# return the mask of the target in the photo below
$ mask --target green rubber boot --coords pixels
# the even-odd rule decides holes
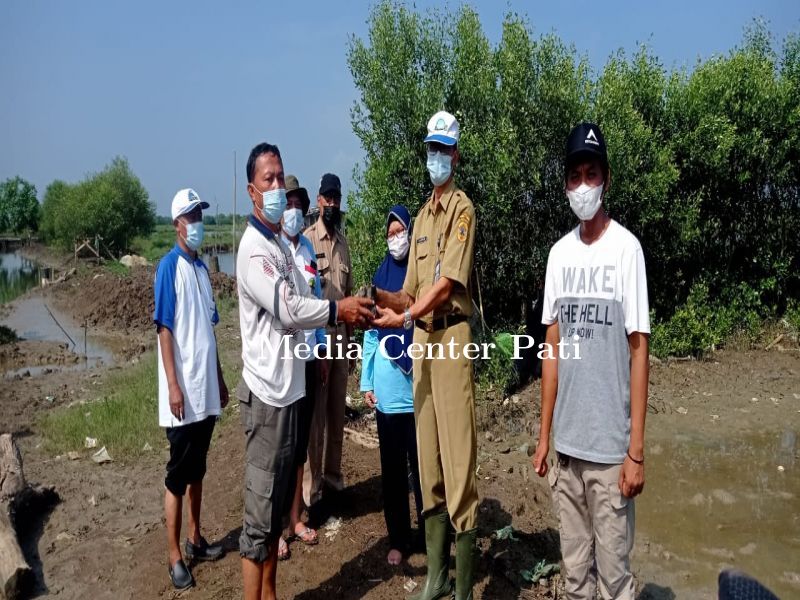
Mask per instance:
[[[441,598],[449,597],[452,593],[452,588],[449,576],[449,565],[450,545],[448,539],[448,530],[449,518],[447,512],[440,512],[425,517],[425,535],[427,558],[427,576],[423,588],[419,593],[409,597],[408,600],[437,600]]]
[[[477,564],[476,553],[477,528],[468,531],[456,534],[456,575],[455,600],[472,600],[473,596],[473,590],[474,576]]]

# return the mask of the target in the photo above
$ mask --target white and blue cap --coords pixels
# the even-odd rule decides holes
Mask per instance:
[[[434,142],[450,146],[456,145],[458,143],[460,131],[458,122],[453,115],[445,111],[439,111],[431,117],[428,123],[427,128],[428,133],[424,141],[425,143]]]
[[[210,206],[208,202],[201,201],[197,193],[191,188],[182,189],[176,193],[172,201],[171,212],[173,222],[180,216],[190,212],[199,206],[202,209],[206,209]]]

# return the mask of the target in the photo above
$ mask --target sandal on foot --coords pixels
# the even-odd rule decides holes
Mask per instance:
[[[278,560],[281,561],[288,560],[291,555],[288,545],[285,539],[284,539],[282,535],[279,539],[278,552]]]
[[[319,541],[316,530],[306,526],[298,533],[296,532],[293,537],[306,545],[310,546],[317,545]]]

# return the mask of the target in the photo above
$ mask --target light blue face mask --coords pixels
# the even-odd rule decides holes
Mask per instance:
[[[283,188],[276,189],[262,192],[262,206],[261,211],[262,215],[266,221],[272,224],[279,224],[287,203],[286,190]]]
[[[427,169],[429,173],[431,181],[434,186],[439,186],[444,184],[449,178],[452,172],[452,156],[436,151],[428,151],[427,156]]]
[[[293,237],[297,235],[302,227],[303,223],[303,214],[301,209],[295,208],[284,210],[283,217],[283,229],[289,237]]]
[[[185,223],[186,233],[185,241],[187,245],[191,250],[196,251],[200,248],[204,237],[204,225],[202,221],[191,223]]]

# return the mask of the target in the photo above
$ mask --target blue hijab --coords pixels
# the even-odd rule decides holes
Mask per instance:
[[[385,343],[388,356],[399,357],[392,359],[405,375],[411,374],[412,360],[407,354],[408,347],[413,340],[413,331],[402,328],[377,328],[379,341],[390,335],[400,336],[402,340],[395,337],[388,338]],[[401,260],[395,260],[387,250],[386,256],[373,277],[373,284],[380,288],[390,292],[401,291],[405,279],[408,263],[408,254]],[[397,220],[403,224],[411,242],[411,216],[407,208],[401,205],[395,205],[388,213],[386,221],[386,233],[391,222]]]

